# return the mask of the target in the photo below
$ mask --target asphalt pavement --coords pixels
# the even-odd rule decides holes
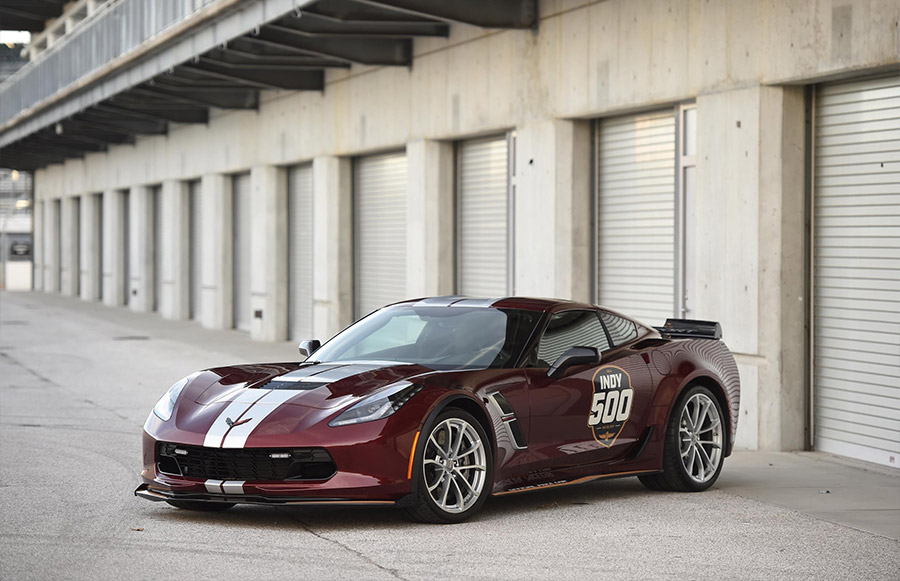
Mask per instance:
[[[296,579],[738,579],[900,579],[900,475],[897,471],[812,453],[767,453],[739,451],[726,461],[721,479],[711,490],[698,494],[648,492],[633,478],[597,482],[489,499],[482,513],[468,523],[446,526],[410,524],[396,511],[384,508],[239,506],[224,513],[192,513],[132,496],[139,479],[141,426],[154,403],[171,383],[196,369],[234,362],[296,360],[293,343],[258,343],[235,331],[208,331],[191,322],[177,322],[53,295],[1,292],[0,297],[0,579]]]

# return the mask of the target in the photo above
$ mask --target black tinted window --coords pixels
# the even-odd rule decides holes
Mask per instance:
[[[618,346],[633,340],[637,337],[637,331],[634,323],[630,321],[607,312],[601,312],[601,318],[606,326],[614,345]]]
[[[537,366],[548,367],[569,348],[578,346],[595,347],[601,352],[610,348],[606,334],[595,312],[591,311],[567,311],[554,314],[542,336],[537,351]]]

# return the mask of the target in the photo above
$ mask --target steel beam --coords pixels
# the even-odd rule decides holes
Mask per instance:
[[[538,22],[538,9],[537,0],[423,0],[353,0],[356,2],[419,15],[466,23],[486,28],[525,29],[536,27]]]
[[[412,61],[412,45],[410,39],[380,38],[354,38],[312,37],[298,30],[274,24],[262,27],[257,37],[280,45],[294,47],[319,56],[334,58],[349,62],[372,65],[409,66]]]
[[[183,65],[190,71],[215,78],[235,81],[263,88],[294,90],[311,90],[320,91],[324,89],[324,74],[322,70],[304,70],[293,67],[279,67],[273,70],[251,65],[250,67],[221,62],[201,56],[200,62],[195,65]]]

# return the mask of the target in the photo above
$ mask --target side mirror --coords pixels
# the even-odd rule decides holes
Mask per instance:
[[[572,347],[565,351],[551,366],[547,372],[548,377],[555,379],[562,377],[568,368],[573,366],[582,365],[599,364],[601,359],[600,355],[597,349],[592,347]]]
[[[306,340],[300,343],[298,347],[299,352],[303,357],[307,358],[320,348],[321,342],[318,340],[312,339],[314,340]]]

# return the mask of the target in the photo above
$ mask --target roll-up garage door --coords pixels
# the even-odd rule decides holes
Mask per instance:
[[[648,324],[661,324],[674,313],[675,297],[675,202],[676,196],[675,145],[675,115],[671,110],[601,120],[599,125],[598,148],[598,254],[598,302],[607,307],[624,312]]]
[[[202,316],[201,302],[202,298],[202,268],[201,263],[202,251],[202,192],[200,179],[188,183],[189,207],[189,224],[190,232],[189,245],[189,292],[190,318],[199,320]]]
[[[461,142],[458,147],[458,289],[461,294],[476,297],[500,297],[510,293],[509,219],[510,215],[509,176],[509,137],[503,136],[493,138]]]
[[[396,153],[355,159],[354,170],[355,216],[356,222],[356,315],[362,316],[386,304],[406,298],[406,220],[407,165],[405,153]]]
[[[159,311],[161,305],[163,284],[162,219],[162,201],[161,186],[153,186],[150,190],[152,210],[151,222],[152,226],[153,288],[152,311]]]
[[[312,337],[313,283],[313,231],[312,204],[313,194],[312,165],[304,165],[291,168],[288,172],[289,212],[289,291],[290,335],[295,340],[304,340]]]
[[[250,332],[252,314],[251,293],[251,197],[250,174],[246,173],[233,176],[232,186],[233,200],[233,304],[234,326],[237,330]]]
[[[815,122],[813,306],[814,310],[813,366],[814,404],[813,430],[816,449],[900,468],[900,78],[891,78],[825,85],[817,88]]]

